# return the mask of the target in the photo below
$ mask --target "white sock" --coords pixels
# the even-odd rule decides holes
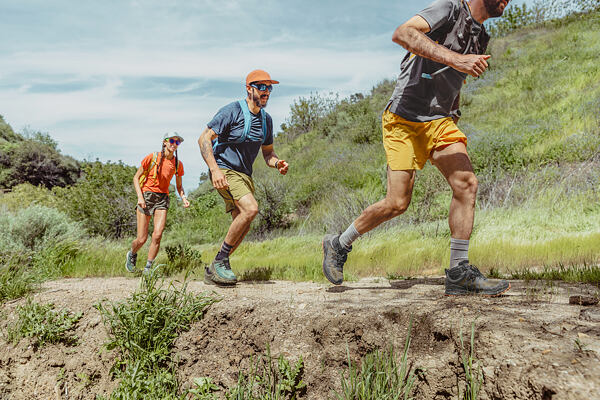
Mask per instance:
[[[455,239],[451,237],[450,248],[451,253],[450,256],[450,268],[456,267],[461,261],[466,260],[468,261],[468,254],[469,240]]]

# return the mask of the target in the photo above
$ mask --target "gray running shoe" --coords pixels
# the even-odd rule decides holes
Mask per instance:
[[[125,266],[127,271],[131,273],[135,272],[136,268],[137,256],[137,254],[138,253],[134,254],[130,251],[128,251],[126,258],[126,262]]]
[[[510,284],[507,280],[493,279],[488,279],[479,271],[477,267],[470,265],[468,261],[464,260],[459,263],[456,267],[445,270],[446,277],[445,282],[445,295],[460,295],[477,294],[491,296],[497,296],[505,292],[510,289]]]
[[[237,282],[237,278],[231,269],[229,259],[225,259],[221,260],[214,260],[209,266],[205,268],[204,282],[208,284],[225,285],[235,285]]]
[[[323,249],[323,260],[322,269],[325,276],[330,282],[336,285],[342,284],[343,280],[343,267],[347,259],[347,254],[352,250],[352,246],[350,249],[343,248],[339,242],[339,235],[327,234],[324,238],[322,243]]]

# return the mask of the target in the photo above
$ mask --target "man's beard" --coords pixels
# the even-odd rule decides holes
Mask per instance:
[[[267,106],[268,98],[264,105],[261,104],[260,95],[256,96],[255,95],[254,90],[252,93],[252,100],[256,106],[257,107],[261,108],[265,108]]]
[[[491,18],[499,17],[503,14],[504,8],[500,8],[502,1],[496,0],[484,0],[484,4],[486,11]]]

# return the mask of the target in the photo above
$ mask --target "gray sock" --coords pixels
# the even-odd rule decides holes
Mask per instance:
[[[145,267],[146,269],[150,269],[152,267],[154,260],[148,260]]]
[[[354,225],[354,223],[353,223],[340,235],[339,240],[340,244],[347,249],[349,249],[354,241],[360,236],[360,234],[356,229]]]
[[[468,261],[468,254],[469,240],[455,239],[451,237],[450,246],[450,252],[451,250],[450,259],[450,268],[456,267],[461,261],[466,260]]]

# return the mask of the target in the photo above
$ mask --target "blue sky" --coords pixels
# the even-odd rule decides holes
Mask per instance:
[[[265,69],[281,83],[272,94],[267,111],[272,115],[276,132],[285,120],[294,99],[314,92],[337,93],[342,97],[358,92],[367,92],[380,80],[396,77],[404,51],[390,40],[395,28],[427,5],[427,1],[406,0],[393,2],[356,0],[336,1],[213,0],[65,1],[0,0],[0,24],[3,28],[0,50],[3,60],[0,70],[0,113],[18,133],[26,129],[48,133],[57,141],[62,152],[80,159],[120,160],[136,166],[146,154],[160,149],[162,134],[176,130],[186,139],[179,152],[185,167],[184,185],[190,190],[197,186],[199,176],[206,168],[195,141],[208,122],[220,107],[245,96],[244,80],[247,73],[256,68]]]

